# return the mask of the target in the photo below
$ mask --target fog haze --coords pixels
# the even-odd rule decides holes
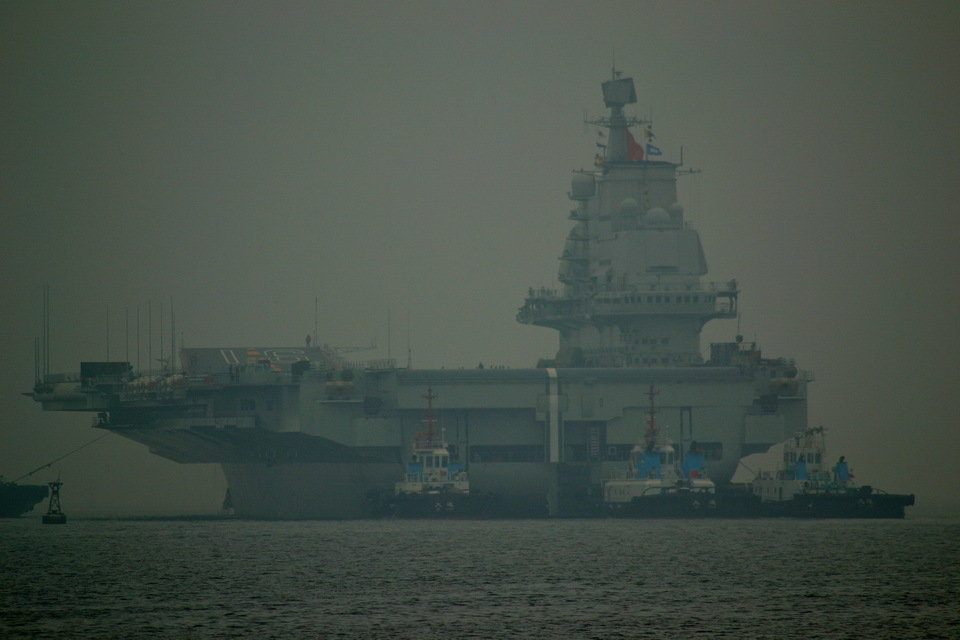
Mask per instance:
[[[140,307],[140,362],[159,355],[159,305],[173,303],[186,346],[300,345],[317,320],[321,342],[369,347],[362,358],[387,357],[389,313],[391,355],[419,367],[530,366],[556,352],[556,333],[514,321],[528,286],[554,286],[571,204],[566,195],[572,170],[591,167],[596,133],[581,121],[604,113],[599,87],[614,63],[636,82],[639,101],[631,113],[651,117],[663,157],[702,172],[680,178],[680,199],[703,242],[712,281],[736,278],[742,288],[740,332],[771,357],[789,357],[816,376],[810,388],[810,424],[827,426],[831,454],[847,455],[861,483],[918,495],[918,509],[960,513],[957,309],[960,304],[960,225],[958,221],[960,12],[955,3],[560,2],[11,3],[0,8],[2,271],[4,360],[0,372],[0,472],[11,479],[99,436],[87,414],[44,413],[30,400],[44,284],[51,285],[51,371],[78,372],[80,360],[136,359],[135,312]],[[113,434],[29,479],[38,483],[62,472],[67,513],[180,513],[216,511],[226,485],[216,465],[177,465]],[[716,321],[705,329],[701,346],[736,335],[737,321]],[[153,346],[147,349],[147,305],[153,310]]]

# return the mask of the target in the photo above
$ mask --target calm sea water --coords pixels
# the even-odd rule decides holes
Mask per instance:
[[[238,521],[73,521],[63,527],[43,526],[33,519],[0,521],[0,638],[445,638],[960,638],[960,520],[850,521],[634,521],[612,520],[265,522]]]

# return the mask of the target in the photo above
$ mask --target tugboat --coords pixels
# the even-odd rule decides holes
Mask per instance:
[[[31,510],[47,496],[48,487],[44,485],[22,485],[5,480],[0,475],[0,518],[6,518],[17,517]]]
[[[59,493],[61,487],[63,483],[58,476],[56,481],[48,483],[50,491],[50,498],[47,512],[42,518],[42,524],[66,524],[66,516],[61,509]]]
[[[382,515],[405,517],[467,516],[477,510],[479,501],[471,495],[468,475],[462,463],[453,461],[449,445],[438,432],[433,411],[433,400],[437,397],[430,387],[424,397],[427,401],[427,409],[424,420],[426,428],[415,435],[411,459],[407,464],[403,478],[395,484],[393,495],[380,497],[377,511]]]
[[[609,479],[603,483],[603,504],[609,514],[622,517],[699,517],[715,515],[717,507],[715,484],[706,476],[705,460],[696,443],[692,441],[687,453],[678,455],[671,443],[665,441],[656,422],[654,400],[657,394],[652,384],[647,394],[650,400],[644,443],[636,445],[631,452],[625,478]]]
[[[914,494],[890,494],[867,485],[859,486],[844,456],[830,469],[828,467],[824,427],[807,428],[784,443],[782,464],[776,472],[759,472],[752,483],[752,493],[760,499],[760,515],[811,518],[905,518],[905,507],[915,504]]]

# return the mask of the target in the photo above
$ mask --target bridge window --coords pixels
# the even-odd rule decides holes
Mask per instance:
[[[697,447],[704,456],[704,460],[719,460],[723,459],[723,446],[722,442],[698,442]]]
[[[616,444],[612,445],[608,445],[606,448],[604,460],[609,461],[622,461],[630,459],[630,454],[634,446],[631,444]]]
[[[470,447],[470,462],[482,463],[525,462],[544,462],[544,447],[539,445],[518,445],[508,446],[488,445],[484,446],[480,445]]]

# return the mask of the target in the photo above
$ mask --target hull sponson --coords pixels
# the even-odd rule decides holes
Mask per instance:
[[[554,382],[546,369],[494,370],[409,370],[396,372],[397,409],[409,415],[405,420],[415,426],[419,419],[422,392],[430,385],[438,396],[435,405],[449,441],[457,445],[470,462],[544,462],[596,465],[596,476],[620,464],[642,438],[646,424],[649,386],[656,385],[658,421],[666,437],[677,442],[695,440],[710,447],[706,469],[715,482],[726,483],[733,477],[745,445],[764,449],[788,436],[796,427],[793,420],[779,414],[755,415],[756,380],[736,367],[678,367],[662,368],[555,369]],[[556,459],[550,460],[551,429],[559,442]],[[406,443],[412,435],[414,426],[403,432]]]
[[[235,516],[256,519],[351,519],[371,517],[371,495],[391,491],[402,470],[397,464],[370,463],[364,464],[309,463],[272,465],[254,464],[222,464],[229,485]],[[556,466],[545,463],[479,463],[471,467],[471,493],[495,497],[491,512],[476,515],[494,517],[544,517],[561,514],[563,497],[558,491]]]
[[[348,519],[361,518],[368,515],[366,508],[369,491],[392,487],[398,476],[400,467],[396,464],[372,463],[362,465],[330,463],[318,464],[304,463],[271,465],[257,464],[226,464],[222,465],[229,486],[235,514],[239,517],[261,519]]]

